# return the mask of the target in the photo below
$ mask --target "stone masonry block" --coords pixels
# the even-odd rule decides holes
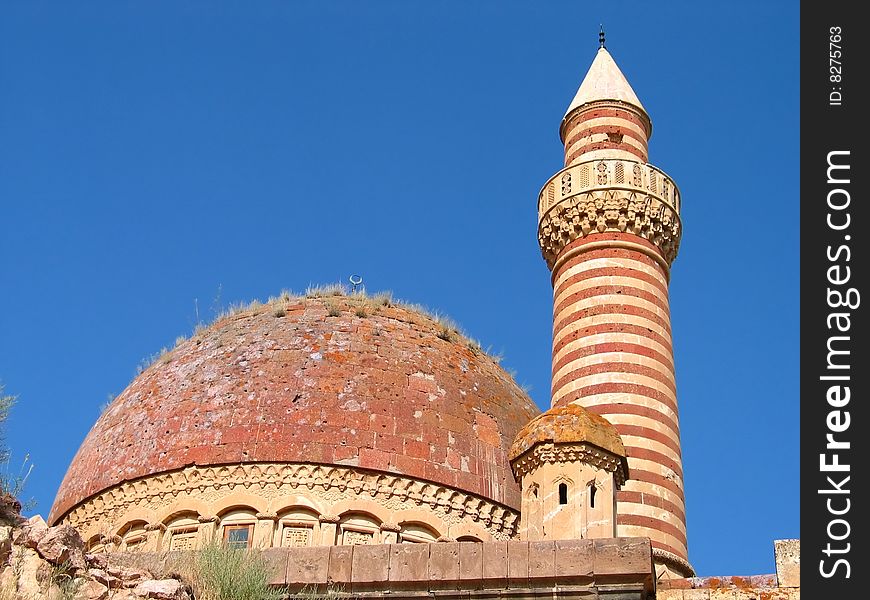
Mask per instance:
[[[591,582],[593,573],[593,540],[557,540],[555,544],[555,576],[558,585]]]
[[[434,589],[458,589],[460,577],[460,543],[454,542],[430,544],[429,567],[430,586]]]
[[[785,540],[774,540],[774,547],[777,580],[779,587],[800,587],[800,539],[787,539]]]
[[[548,541],[529,541],[529,575],[530,585],[544,584],[546,582],[552,582],[555,577],[555,541],[550,540]]]
[[[460,572],[461,587],[464,589],[481,589],[482,585],[483,567],[483,557],[482,544],[475,542],[459,542]]]
[[[353,593],[375,589],[382,589],[389,578],[389,545],[380,544],[376,545],[355,545],[352,557],[352,563],[351,580]]]
[[[329,560],[329,547],[324,546],[288,548],[286,578],[287,584],[293,587],[316,585],[326,585]]]
[[[327,580],[329,584],[338,587],[344,586],[348,589],[350,588],[352,568],[352,557],[354,546],[330,546],[329,561]]]
[[[496,588],[502,588],[507,587],[508,579],[508,543],[504,541],[499,541],[495,542],[487,542],[482,544],[483,556],[483,578],[487,587]]]
[[[600,580],[620,580],[628,578],[636,579],[638,574],[648,574],[652,577],[653,569],[651,546],[648,538],[604,538],[593,540],[593,569],[596,582]]]
[[[527,588],[529,581],[529,542],[525,541],[507,541],[508,557],[508,585],[512,588]]]
[[[390,550],[389,580],[391,589],[403,590],[428,589],[429,575],[429,549],[431,544],[393,544],[389,546]]]
[[[288,561],[288,549],[284,548],[269,548],[261,551],[261,555],[268,573],[270,585],[278,585],[282,586],[287,584],[286,576]]]

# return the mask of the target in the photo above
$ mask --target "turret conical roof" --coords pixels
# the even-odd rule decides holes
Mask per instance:
[[[595,58],[565,114],[567,116],[576,108],[590,102],[602,100],[617,100],[631,104],[646,112],[643,106],[632,88],[606,48],[602,46],[598,51]]]

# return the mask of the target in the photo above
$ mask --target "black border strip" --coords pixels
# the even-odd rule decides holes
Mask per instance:
[[[801,2],[801,166],[801,588],[807,598],[866,598],[866,531],[861,522],[867,509],[866,495],[857,490],[870,484],[861,457],[870,454],[863,437],[868,435],[867,410],[870,370],[866,357],[870,344],[864,301],[870,303],[870,289],[865,285],[870,264],[866,252],[870,228],[867,206],[866,180],[870,176],[862,132],[868,122],[866,41],[870,34],[870,23],[858,18],[859,1]]]

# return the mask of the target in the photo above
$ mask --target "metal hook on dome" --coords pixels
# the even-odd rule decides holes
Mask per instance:
[[[358,275],[350,275],[349,280],[352,286],[351,292],[356,294],[358,287],[362,285],[363,281],[362,277]]]

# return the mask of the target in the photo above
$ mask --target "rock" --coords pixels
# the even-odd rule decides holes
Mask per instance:
[[[165,579],[161,580],[149,580],[141,582],[133,591],[138,597],[159,600],[188,600],[190,597],[187,592],[186,586],[181,582],[175,579]]]
[[[20,514],[22,507],[21,503],[11,494],[7,492],[0,495],[0,522],[10,525],[19,525],[26,520]]]
[[[84,557],[84,543],[78,532],[71,525],[60,525],[49,529],[39,541],[36,548],[37,552],[46,560],[55,565],[61,565],[66,564],[78,570],[86,570],[86,563]]]
[[[17,593],[24,598],[44,598],[51,579],[52,567],[43,560],[34,549],[18,546],[13,549],[13,554],[10,559],[13,570],[17,576]]]
[[[107,565],[107,554],[85,553],[85,560],[88,566],[99,569],[105,570]]]
[[[114,589],[122,587],[122,581],[117,577],[112,575],[101,569],[95,568],[90,568],[88,571],[88,575],[96,581],[105,586],[111,589]]]
[[[15,545],[22,546],[29,548],[36,548],[39,542],[48,532],[48,528],[44,520],[40,515],[36,515],[27,520],[22,527],[17,530],[13,535],[13,542]]]
[[[89,579],[82,584],[77,591],[76,597],[82,600],[104,600],[109,597],[109,588],[98,581],[91,579]]]
[[[129,568],[118,565],[107,564],[105,571],[109,576],[119,579],[123,587],[134,587],[143,581],[152,580],[152,575],[146,571],[139,569]]]
[[[13,530],[11,526],[0,526],[0,564],[5,564],[11,553],[12,547],[12,540]]]
[[[13,569],[12,565],[5,565],[0,572],[0,591],[5,590],[15,590],[17,586],[15,570]]]

